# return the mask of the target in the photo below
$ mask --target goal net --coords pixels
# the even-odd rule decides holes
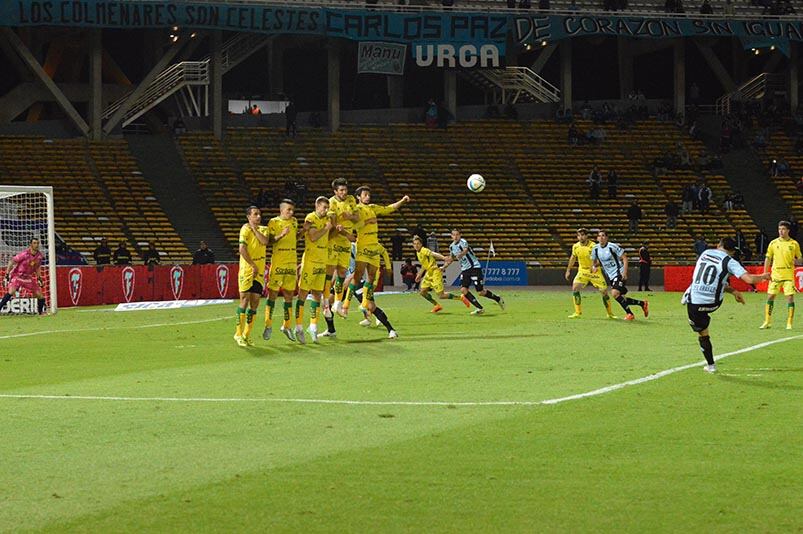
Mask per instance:
[[[55,236],[54,223],[53,188],[49,187],[0,186],[0,268],[2,295],[8,293],[8,284],[5,279],[6,270],[11,260],[30,245],[31,239],[36,238],[40,241],[40,250],[44,257],[42,264],[42,289],[49,313],[55,313],[57,309]],[[30,288],[22,288],[15,292],[12,298],[0,312],[0,314],[24,314],[37,312],[37,302]]]

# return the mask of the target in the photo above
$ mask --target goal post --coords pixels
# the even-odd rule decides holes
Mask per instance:
[[[43,291],[49,313],[56,313],[58,309],[56,270],[56,245],[53,188],[49,186],[32,186],[0,185],[0,270],[4,273],[9,262],[14,256],[28,247],[32,238],[38,238],[40,242],[40,249],[44,256],[42,271],[44,282]],[[25,312],[29,308],[22,306],[15,313]],[[3,294],[7,289],[4,284]]]

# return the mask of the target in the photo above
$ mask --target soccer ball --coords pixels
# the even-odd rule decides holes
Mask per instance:
[[[479,174],[472,174],[467,181],[467,186],[469,190],[475,193],[478,193],[484,190],[485,186],[485,179]]]

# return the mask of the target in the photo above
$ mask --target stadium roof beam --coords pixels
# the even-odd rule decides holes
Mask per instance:
[[[541,51],[535,61],[531,64],[530,69],[536,73],[536,74],[540,74],[543,69],[554,52],[559,46],[555,43],[551,43],[545,47],[541,47]]]
[[[75,125],[84,135],[88,135],[89,131],[89,126],[83,118],[43,68],[28,48],[17,35],[14,31],[9,28],[1,28],[0,32],[34,74],[45,86],[65,113]]]
[[[674,85],[674,89],[673,93],[674,99],[674,110],[675,114],[685,114],[685,39],[679,38],[674,41],[673,56],[673,69],[674,73],[673,77]]]
[[[335,132],[339,129],[340,123],[340,43],[333,39],[329,41],[327,48],[327,70],[328,92],[328,120],[330,131]]]
[[[97,141],[102,139],[102,115],[103,111],[102,106],[102,67],[103,61],[102,30],[98,29],[90,30],[89,63],[89,76],[90,96],[88,108],[91,138]]]
[[[171,46],[168,50],[156,64],[129,95],[123,103],[107,121],[102,130],[108,135],[117,126],[131,107],[148,87],[155,77],[163,71],[172,61],[181,50],[187,41],[197,42],[197,41],[185,38],[180,38],[173,46]]]
[[[789,67],[789,95],[790,109],[793,113],[797,111],[799,98],[799,46],[795,42],[790,42]]]
[[[737,86],[728,72],[714,52],[710,44],[703,43],[698,39],[694,39],[694,42],[700,51],[705,60],[721,84],[726,93],[730,93],[736,90]]]

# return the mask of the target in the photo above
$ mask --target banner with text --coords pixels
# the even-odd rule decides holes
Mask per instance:
[[[487,267],[483,266],[485,285],[494,286],[524,286],[528,285],[528,279],[526,263],[522,261],[489,261]],[[452,282],[452,286],[459,286],[461,282],[459,275]]]
[[[358,47],[358,73],[371,73],[391,75],[403,75],[407,50],[407,44],[361,41]]]

